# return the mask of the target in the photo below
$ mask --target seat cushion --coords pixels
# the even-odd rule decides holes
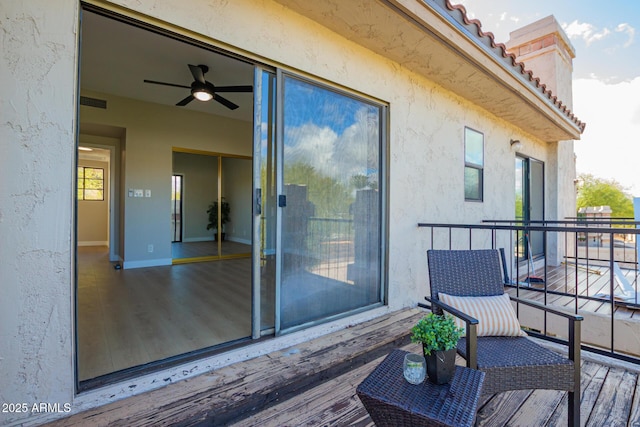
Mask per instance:
[[[487,374],[483,388],[483,393],[495,393],[509,390],[530,389],[548,389],[574,391],[574,362],[562,355],[540,345],[526,337],[480,337],[477,341],[477,368]],[[466,343],[464,338],[458,342],[458,352],[466,358]]]
[[[477,336],[526,336],[526,332],[522,331],[514,309],[507,294],[492,296],[469,297],[448,295],[448,294],[440,292],[437,297],[443,302],[478,320]],[[456,318],[457,326],[464,327],[464,323],[461,319]]]

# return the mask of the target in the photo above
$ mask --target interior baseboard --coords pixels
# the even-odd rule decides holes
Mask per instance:
[[[106,246],[108,247],[109,246],[109,242],[107,241],[78,241],[78,246]]]
[[[172,258],[165,258],[163,259],[156,259],[136,261],[123,261],[123,268],[126,269],[140,268],[149,267],[163,266],[172,265]]]

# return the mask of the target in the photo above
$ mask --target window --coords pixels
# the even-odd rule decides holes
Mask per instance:
[[[78,169],[78,200],[93,201],[104,201],[104,168],[83,167],[79,166]]]
[[[464,182],[465,200],[476,201],[483,201],[483,179],[484,157],[484,138],[483,134],[472,129],[465,127],[465,159]]]

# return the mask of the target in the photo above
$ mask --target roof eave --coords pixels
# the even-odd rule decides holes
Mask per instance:
[[[539,81],[518,67],[514,57],[507,54],[504,45],[496,45],[491,36],[481,32],[475,22],[467,20],[465,12],[456,7],[447,10],[448,0],[351,0],[347,2],[336,2],[328,0],[275,0],[282,4],[354,42],[398,63],[402,66],[429,79],[544,141],[556,141],[578,139],[584,127],[554,96],[547,91]],[[362,31],[373,26],[377,31]]]

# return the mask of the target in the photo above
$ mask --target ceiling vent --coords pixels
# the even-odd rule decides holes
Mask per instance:
[[[80,98],[80,105],[83,105],[97,108],[106,109],[107,107],[107,102],[108,101],[99,99],[82,96]]]

